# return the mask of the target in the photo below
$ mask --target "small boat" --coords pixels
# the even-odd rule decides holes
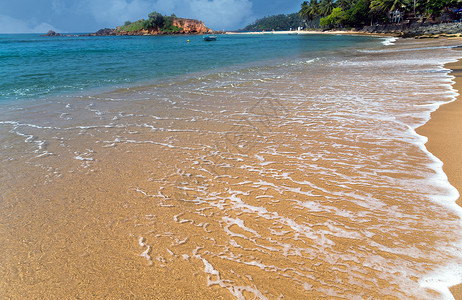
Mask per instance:
[[[216,41],[217,37],[216,39],[216,36],[210,35],[209,36],[205,36],[203,37],[204,41]]]

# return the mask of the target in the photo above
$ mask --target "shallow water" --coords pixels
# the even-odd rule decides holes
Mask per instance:
[[[256,63],[173,77],[151,85],[126,87],[105,92],[25,101],[4,105],[0,117],[1,163],[0,242],[0,292],[2,296],[15,298],[44,297],[215,298],[370,298],[407,298],[430,299],[448,297],[447,285],[460,282],[461,234],[460,210],[454,202],[459,193],[450,186],[441,170],[441,163],[424,149],[425,138],[418,136],[413,129],[425,123],[437,105],[454,99],[450,75],[442,65],[461,56],[444,42],[437,48],[432,44],[400,39],[396,44],[382,47],[370,44],[359,47],[308,53]]]
[[[329,36],[315,36],[267,35],[253,36],[239,35],[235,36],[221,35],[216,43],[204,43],[202,36],[168,36],[90,37],[42,37],[35,34],[0,35],[0,102],[40,98],[44,99],[69,93],[94,91],[100,89],[111,89],[115,86],[129,86],[152,83],[158,83],[167,78],[175,80],[177,76],[214,69],[239,65],[247,65],[287,57],[299,57],[311,52],[317,53],[339,48],[347,49],[358,45],[375,45],[380,43],[377,38],[354,36],[333,37]]]

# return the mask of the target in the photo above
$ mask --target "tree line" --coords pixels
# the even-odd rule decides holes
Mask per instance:
[[[392,21],[402,20],[404,16],[410,15],[414,18],[422,17],[425,18],[441,16],[444,11],[449,11],[449,8],[457,8],[462,6],[462,0],[319,0],[311,0],[302,3],[299,13],[306,23],[310,28],[323,27],[342,27],[346,26],[353,27],[358,27],[375,23],[386,23]]]
[[[253,23],[245,27],[242,31],[267,31],[276,30],[280,31],[283,30],[296,29],[304,26],[303,19],[301,15],[297,13],[287,15],[283,14],[269,16],[258,19]]]

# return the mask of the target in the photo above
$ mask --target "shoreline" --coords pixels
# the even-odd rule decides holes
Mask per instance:
[[[357,35],[376,36],[391,37],[395,37],[398,35],[391,33],[373,33],[351,30],[338,30],[320,31],[295,30],[291,31],[266,31],[244,32],[235,32],[229,31],[222,33],[228,35],[286,35]]]
[[[434,39],[442,37],[451,38],[462,38],[462,26],[459,24],[440,24],[412,26],[407,27],[401,24],[394,26],[389,25],[371,26],[366,26],[362,28],[350,29],[320,29],[302,30],[280,31],[260,31],[238,32],[236,31],[214,32],[218,34],[239,35],[270,35],[274,34],[285,35],[308,35],[313,34],[326,35],[354,35],[377,36],[409,38],[424,39]]]
[[[429,121],[421,127],[417,128],[416,132],[421,135],[427,137],[428,141],[425,145],[429,152],[430,152],[443,162],[443,171],[447,176],[449,181],[459,192],[462,191],[462,156],[460,152],[462,148],[462,121],[462,98],[461,94],[462,88],[462,58],[456,62],[452,62],[445,65],[444,67],[452,70],[451,74],[454,78],[452,87],[457,91],[458,95],[455,100],[449,103],[441,105],[437,110],[432,113]],[[451,287],[450,290],[456,300],[462,299],[462,283]],[[462,206],[462,199],[460,195],[456,202],[460,206]]]
[[[441,166],[424,164],[426,177],[417,178],[420,158],[427,162],[429,151],[422,151],[425,140],[388,117],[401,113],[395,106],[402,103],[411,111],[425,111],[414,125],[430,121],[428,107],[413,109],[424,99],[427,104],[450,89],[450,101],[457,100],[448,68],[436,75],[425,75],[427,70],[443,69],[437,54],[456,60],[458,56],[448,50],[412,50],[415,45],[435,45],[434,41],[420,42],[399,48],[413,51],[365,53],[352,57],[335,53],[324,60],[303,60],[296,64],[247,69],[243,72],[215,73],[208,77],[129,89],[117,89],[91,97],[67,98],[38,107],[18,107],[10,117],[1,116],[2,132],[10,141],[1,156],[7,171],[1,184],[7,192],[1,215],[10,226],[1,229],[7,261],[1,270],[3,291],[24,298],[44,297],[45,290],[61,297],[108,297],[149,295],[200,298],[239,297],[240,287],[250,287],[247,296],[265,294],[270,298],[334,297],[413,298],[410,292],[420,292],[429,299],[435,294],[417,281],[426,264],[435,269],[452,257],[449,241],[459,238],[460,219],[455,217],[446,223],[446,213],[438,215],[439,205],[420,200],[441,186],[450,187]],[[401,72],[400,54],[417,72]],[[409,255],[409,245],[421,246],[421,255]],[[409,190],[406,177],[412,183],[423,178],[422,184]],[[451,299],[448,287],[456,282],[444,283],[444,297]],[[436,171],[442,182],[431,183],[432,171]],[[326,92],[326,82],[336,83],[336,78],[344,79]],[[447,197],[443,198],[455,201],[456,192]],[[352,93],[343,98],[345,86]],[[440,82],[445,86],[438,90],[434,82]],[[441,285],[438,276],[429,281]],[[248,127],[263,128],[255,131],[246,131]],[[397,83],[389,94],[390,82]],[[424,63],[435,52],[435,59]],[[450,289],[457,296],[458,286]],[[373,69],[383,67],[382,74]],[[382,110],[391,102],[388,112]]]

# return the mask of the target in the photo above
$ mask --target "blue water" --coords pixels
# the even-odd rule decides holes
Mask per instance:
[[[204,42],[201,36],[155,36],[121,37],[42,37],[37,34],[24,34],[22,35],[0,35],[0,103],[10,100],[23,99],[32,99],[82,91],[160,80],[164,78],[235,65],[246,65],[258,62],[288,57],[317,56],[326,51],[349,47],[356,47],[360,44],[368,45],[379,44],[380,40],[376,38],[359,36],[293,35],[219,35],[217,42]]]

